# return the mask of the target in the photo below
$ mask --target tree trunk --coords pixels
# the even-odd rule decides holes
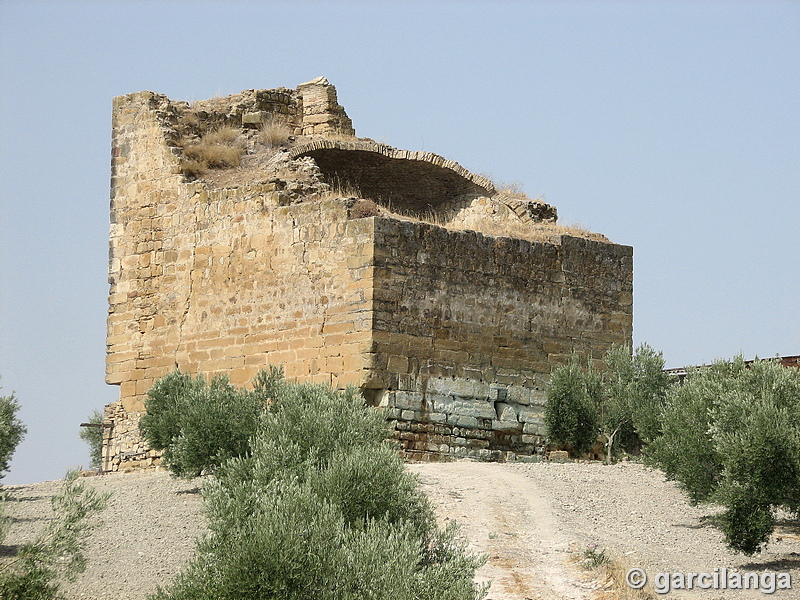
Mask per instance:
[[[606,465],[611,465],[612,458],[613,442],[614,438],[616,434],[620,428],[619,427],[613,431],[610,435],[606,434],[606,459],[605,461]]]

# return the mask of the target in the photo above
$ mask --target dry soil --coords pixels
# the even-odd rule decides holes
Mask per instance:
[[[613,465],[567,463],[505,464],[464,461],[449,463],[412,464],[407,468],[419,476],[420,484],[432,500],[442,523],[455,519],[472,550],[487,554],[487,563],[478,573],[480,580],[491,580],[489,600],[593,600],[602,590],[596,572],[582,570],[578,559],[591,543],[628,567],[642,567],[652,580],[658,572],[712,572],[723,569],[762,572],[769,570],[790,572],[798,590],[777,591],[771,597],[756,590],[674,590],[664,598],[711,599],[800,598],[800,540],[786,525],[781,527],[765,552],[752,558],[729,553],[712,521],[714,507],[690,507],[684,494],[658,472],[632,462]],[[87,484],[114,493],[102,517],[104,524],[94,531],[87,552],[88,570],[63,588],[69,599],[142,600],[160,585],[167,585],[191,555],[195,538],[204,531],[201,494],[202,480],[177,480],[162,472],[105,475],[86,479]],[[0,556],[11,554],[18,545],[33,537],[49,516],[49,500],[61,482],[7,487],[12,496],[7,512],[15,519]]]

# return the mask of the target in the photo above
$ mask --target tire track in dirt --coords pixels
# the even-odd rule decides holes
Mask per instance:
[[[422,489],[430,498],[442,523],[455,519],[461,527],[461,535],[468,540],[470,549],[487,555],[487,563],[477,573],[479,581],[490,579],[492,583],[487,598],[493,600],[590,600],[593,585],[569,558],[570,541],[554,516],[546,496],[534,481],[519,471],[502,464],[466,462],[410,464],[408,469],[419,476]]]

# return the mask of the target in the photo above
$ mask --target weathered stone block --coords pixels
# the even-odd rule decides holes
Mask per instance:
[[[499,431],[505,431],[518,429],[522,429],[522,424],[515,420],[513,421],[506,421],[492,420],[492,429]]]
[[[487,419],[496,418],[496,414],[493,403],[484,400],[480,400],[469,398],[454,397],[451,412],[458,414],[476,418],[483,418]]]
[[[454,425],[459,427],[476,428],[478,427],[478,422],[477,418],[460,414],[447,414],[447,424]]]
[[[388,408],[386,414],[388,419],[397,419],[401,418],[402,410],[403,409],[393,407],[389,407],[391,408]]]
[[[540,423],[544,417],[544,411],[543,407],[535,406],[520,406],[518,410],[518,416],[519,420],[525,423]]]
[[[432,412],[427,414],[429,420],[434,423],[445,423],[447,419],[447,414],[443,413]]]
[[[546,400],[546,392],[536,389],[514,385],[508,387],[508,400],[515,403],[525,405],[543,405]]]
[[[517,415],[517,410],[513,405],[497,402],[495,407],[497,418],[496,420],[507,422],[517,423],[518,420]],[[524,408],[523,406],[518,408]]]
[[[529,423],[524,423],[523,428],[523,433],[527,434],[538,435],[543,435],[545,431],[545,426],[540,422],[533,422]]]
[[[428,404],[433,411],[448,414],[452,414],[455,409],[455,401],[453,397],[444,395],[434,394],[428,394],[426,397]]]
[[[243,113],[242,118],[242,125],[245,127],[251,126],[254,127],[260,126],[264,122],[267,115],[264,111],[259,111],[255,112],[249,112]]]
[[[428,395],[429,406],[436,408],[437,412],[444,412],[448,414],[455,413],[465,414],[465,404],[462,399],[452,396]]]
[[[394,402],[394,406],[401,409],[408,409],[416,411],[421,411],[423,407],[423,395],[418,392],[397,391],[393,393]]]
[[[483,382],[460,378],[430,378],[427,383],[427,390],[429,393],[448,396],[457,396],[480,399],[488,399],[490,390],[489,384]]]

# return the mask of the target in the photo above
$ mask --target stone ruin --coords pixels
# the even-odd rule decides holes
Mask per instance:
[[[157,379],[177,368],[186,373],[227,374],[234,384],[246,385],[262,367],[283,365],[287,379],[361,388],[368,403],[385,408],[404,457],[425,460],[467,457],[509,461],[534,454],[544,446],[543,412],[547,375],[573,352],[598,358],[612,345],[632,342],[632,248],[611,243],[602,236],[558,227],[554,207],[516,192],[495,189],[493,183],[434,153],[400,150],[357,136],[332,84],[320,77],[293,89],[254,90],[191,104],[146,91],[114,98],[113,107],[109,296],[106,383],[120,386],[119,400],[105,407],[102,471],[115,471],[156,466],[160,458],[139,436],[138,425],[147,392]]]

